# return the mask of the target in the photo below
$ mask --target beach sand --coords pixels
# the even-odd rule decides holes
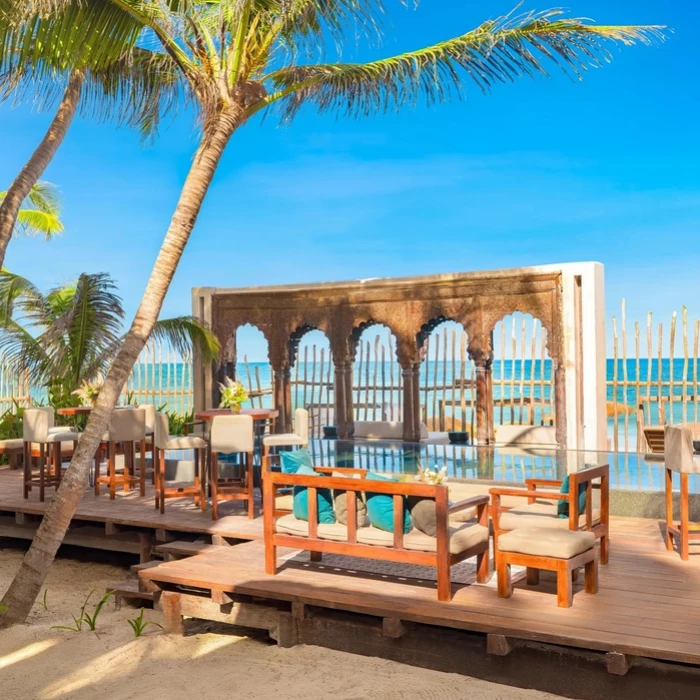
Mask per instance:
[[[0,633],[0,697],[4,700],[123,700],[141,698],[152,700],[206,700],[213,698],[308,700],[331,697],[335,700],[400,699],[538,700],[558,697],[536,691],[512,688],[458,675],[420,669],[397,663],[302,645],[284,650],[260,638],[208,632],[204,623],[188,636],[170,636],[151,625],[144,636],[136,639],[127,621],[140,611],[125,607],[117,612],[111,602],[101,612],[95,633],[86,629],[79,633],[50,629],[54,625],[72,624],[71,614],[77,614],[90,590],[96,603],[109,584],[125,579],[127,568],[64,557],[55,562],[47,582],[47,611],[37,602],[27,623]],[[0,547],[0,592],[4,592],[23,556],[22,550]],[[159,621],[160,614],[146,609],[145,619]]]

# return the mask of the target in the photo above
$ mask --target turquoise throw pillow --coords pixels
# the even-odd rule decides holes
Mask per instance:
[[[292,474],[296,474],[300,466],[313,467],[311,456],[306,448],[302,448],[290,451],[284,451],[280,452],[280,459],[282,471],[283,473]]]
[[[322,524],[332,524],[336,521],[334,512],[332,495],[330,489],[317,489],[317,504],[318,522]],[[305,521],[309,521],[308,496],[308,491],[307,487],[299,486],[295,486],[293,494],[293,514],[296,519]],[[302,464],[296,471],[296,475],[303,476],[320,476],[312,467]]]
[[[579,514],[584,514],[586,510],[586,487],[584,483],[578,486],[578,506]],[[558,500],[557,513],[559,518],[569,518],[569,500]],[[567,475],[563,481],[560,490],[560,494],[569,494],[570,484],[570,477]]]
[[[372,493],[368,491],[366,495],[367,497],[367,512],[371,525],[376,528],[389,532],[393,532],[394,514],[394,507],[392,495]],[[369,472],[366,477],[367,482],[372,480],[399,483],[398,479],[393,478],[371,472]],[[410,532],[412,525],[411,517],[404,497],[404,534]]]

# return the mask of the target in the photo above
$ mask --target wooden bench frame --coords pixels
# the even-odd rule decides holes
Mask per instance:
[[[498,551],[496,555],[496,562],[498,586],[498,596],[502,598],[510,598],[513,593],[511,574],[511,565],[527,567],[526,581],[528,585],[537,585],[539,581],[539,570],[546,570],[555,571],[557,575],[557,602],[559,607],[570,608],[573,603],[573,590],[572,573],[582,566],[585,567],[584,591],[592,595],[598,592],[598,555],[595,545],[589,550],[569,559],[532,555],[515,552]]]
[[[665,494],[666,528],[665,543],[668,551],[674,551],[674,540],[677,540],[681,560],[688,561],[690,557],[689,546],[692,540],[700,540],[700,524],[690,523],[689,508],[689,472],[678,472],[680,481],[680,491],[679,495],[680,505],[679,521],[674,520],[673,493],[673,470],[665,466]]]
[[[437,573],[437,600],[449,602],[452,597],[449,567],[473,556],[477,556],[477,581],[483,583],[487,581],[489,569],[489,540],[458,554],[451,554],[449,550],[449,515],[470,508],[476,508],[478,523],[488,528],[488,496],[475,496],[449,507],[447,485],[376,481],[366,482],[367,470],[332,467],[315,467],[322,476],[303,476],[267,471],[263,471],[263,507],[266,574],[273,575],[277,573],[277,547],[287,547],[309,551],[319,559],[323,552],[402,563],[436,567]],[[356,501],[358,493],[364,492],[386,494],[394,498],[393,546],[361,544],[357,542],[357,524]],[[404,550],[404,500],[407,495],[435,500],[437,512],[436,552]],[[309,536],[290,535],[275,532],[275,520],[283,511],[275,510],[275,500],[278,490],[296,486],[308,487]],[[343,542],[318,538],[317,489],[343,490],[347,495],[347,541]],[[324,476],[337,472],[361,478]]]
[[[527,498],[530,505],[541,499],[554,501],[569,500],[569,529],[573,531],[582,530],[593,532],[597,540],[600,540],[600,564],[608,564],[609,554],[609,466],[605,465],[585,469],[569,474],[569,491],[568,496],[556,491],[540,491],[538,487],[560,488],[564,480],[536,479],[538,478],[526,479],[526,489],[490,488],[491,502],[491,515],[493,523],[494,547],[498,553],[498,537],[507,531],[500,527],[500,517],[503,510],[500,500],[502,496],[511,496]],[[586,490],[586,521],[583,526],[579,525],[578,489],[584,483]],[[600,523],[593,524],[592,489],[600,490]],[[600,479],[600,483],[593,483],[593,479]]]

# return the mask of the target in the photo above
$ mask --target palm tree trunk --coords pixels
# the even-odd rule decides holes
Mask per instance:
[[[83,71],[76,71],[71,76],[58,109],[43,139],[13,182],[0,206],[0,270],[3,266],[6,249],[14,230],[18,214],[22,204],[49,164],[62,142],[77,110],[85,77]]]
[[[85,491],[91,463],[118,399],[132,369],[147,341],[160,312],[164,298],[198,215],[200,208],[224,150],[238,123],[233,114],[224,113],[208,124],[195,156],[141,302],[129,331],[111,367],[67,471],[43,518],[25,558],[0,604],[8,607],[5,612],[0,612],[0,630],[25,620],[39,592],[70,522]]]

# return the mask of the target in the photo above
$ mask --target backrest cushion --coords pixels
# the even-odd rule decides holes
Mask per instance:
[[[578,486],[578,505],[579,515],[585,513],[586,509],[586,486],[585,483]],[[557,513],[560,518],[569,518],[569,500],[558,500]],[[570,485],[570,478],[568,474],[564,479],[560,489],[560,493],[569,495]]]
[[[232,415],[223,416],[217,415],[212,419],[210,438],[212,452],[225,454],[234,453],[245,453],[254,451],[254,435],[253,418],[249,415]]]
[[[370,523],[373,527],[389,532],[393,532],[394,507],[392,495],[384,494],[372,493],[368,490],[366,495],[367,499],[367,510]],[[372,472],[368,472],[366,479],[368,481],[385,481],[398,483],[400,481],[394,478]],[[411,517],[404,498],[404,534],[410,532],[412,525]]]
[[[42,407],[38,408],[28,408],[23,411],[23,440],[29,442],[44,442],[47,440],[49,428],[53,426],[53,409],[50,407]]]
[[[312,459],[308,449],[303,448],[292,450],[284,450],[279,452],[282,473],[295,474],[301,465],[311,468],[313,467]]]
[[[408,496],[406,501],[413,525],[416,529],[431,537],[436,537],[437,533],[437,520],[436,503],[434,499],[412,496]]]
[[[345,490],[333,489],[333,499],[334,511],[337,522],[347,525],[347,493]],[[357,527],[366,527],[369,523],[368,514],[363,492],[356,492],[356,519]],[[359,479],[361,475],[350,475],[344,472],[335,471],[331,474],[333,478],[344,478]]]
[[[333,501],[330,489],[317,489],[317,505],[318,523],[325,524],[332,524],[336,521],[333,508]],[[309,518],[308,499],[308,489],[304,486],[295,486],[293,497],[293,513],[295,518],[308,522]],[[300,476],[320,476],[312,467],[304,465],[300,465],[295,473]]]
[[[308,440],[309,430],[309,411],[303,408],[298,408],[295,410],[294,425],[294,432],[296,435],[304,440]]]
[[[109,437],[110,441],[120,442],[123,441],[127,442],[143,440],[146,434],[145,413],[144,409],[135,409],[131,410],[115,409],[111,416],[108,428]]]

